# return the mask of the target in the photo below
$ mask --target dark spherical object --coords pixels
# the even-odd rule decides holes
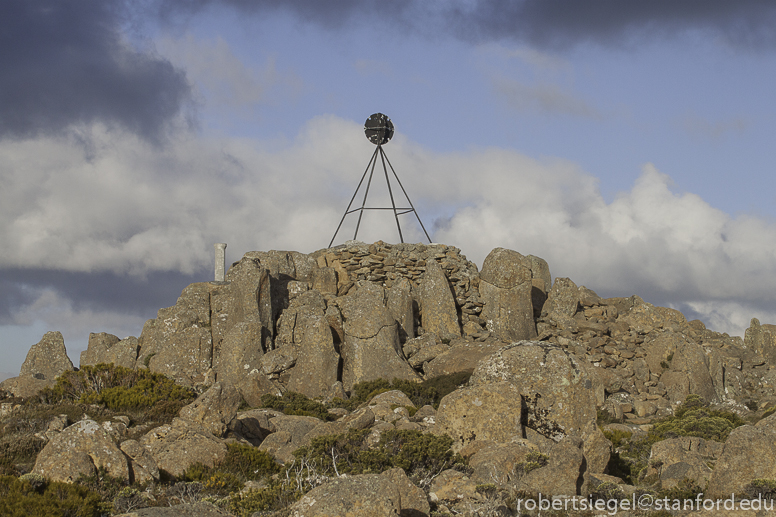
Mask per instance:
[[[366,120],[364,129],[367,139],[375,145],[382,145],[390,141],[394,133],[394,126],[390,119],[385,115],[381,113],[375,113]]]

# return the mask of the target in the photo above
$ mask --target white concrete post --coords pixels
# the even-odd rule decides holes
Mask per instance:
[[[225,281],[225,250],[228,244],[224,243],[214,243],[215,253],[215,281],[220,282]]]

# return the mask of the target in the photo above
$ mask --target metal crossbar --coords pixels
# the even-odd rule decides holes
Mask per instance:
[[[381,145],[378,144],[366,168],[334,234],[328,247],[331,247],[347,215],[359,211],[359,215],[353,239],[356,240],[364,210],[392,210],[395,218],[400,240],[404,244],[403,236],[398,216],[413,212],[430,244],[431,240],[424,226],[407,193]],[[366,207],[366,202],[377,162],[378,154],[382,164],[392,206],[390,207]],[[410,207],[411,208],[402,207],[397,209],[388,172],[389,167],[400,187]],[[368,172],[369,174],[361,207],[351,210],[351,207],[366,177]]]

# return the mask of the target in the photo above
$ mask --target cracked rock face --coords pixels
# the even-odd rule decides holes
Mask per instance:
[[[419,378],[417,374],[401,355],[401,349],[396,322],[386,305],[387,296],[384,288],[368,282],[358,282],[356,292],[340,298],[339,305],[342,312],[345,338],[341,348],[343,363],[343,376],[342,381],[345,389],[350,390],[355,383],[384,378],[396,378],[415,381]]]

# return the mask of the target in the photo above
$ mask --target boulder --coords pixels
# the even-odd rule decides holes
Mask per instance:
[[[548,294],[547,299],[542,309],[542,315],[550,317],[565,317],[570,318],[574,316],[580,308],[579,303],[579,287],[569,278],[562,277],[556,279]]]
[[[385,289],[370,282],[360,281],[355,290],[351,289],[347,295],[338,299],[343,318],[345,338],[341,348],[343,363],[342,382],[346,391],[350,391],[355,383],[384,378],[397,378],[407,380],[419,380],[417,375],[401,354],[396,322],[385,305],[386,296]]]
[[[239,322],[232,326],[224,337],[216,369],[216,380],[225,383],[235,386],[248,404],[255,406],[260,404],[261,396],[267,393],[273,393],[277,390],[267,378],[262,374],[263,360],[264,356],[262,342],[268,330],[256,320]]]
[[[277,460],[282,463],[294,460],[293,451],[306,444],[305,437],[308,433],[323,422],[315,417],[288,415],[280,415],[269,420],[273,432],[260,444],[259,449],[272,455]]]
[[[400,517],[401,507],[401,491],[391,480],[388,476],[373,474],[366,474],[336,478],[312,490],[291,506],[289,517]]]
[[[479,361],[501,349],[506,343],[494,338],[487,339],[483,341],[474,341],[470,338],[463,338],[451,341],[449,349],[441,352],[423,366],[425,377],[430,378],[466,371],[472,371]]]
[[[129,460],[130,482],[133,483],[143,484],[158,481],[160,477],[158,467],[149,450],[142,446],[135,440],[126,440],[120,444],[121,451],[125,453]]]
[[[21,367],[20,376],[30,376],[47,381],[52,385],[57,377],[65,372],[75,370],[67,354],[63,336],[59,331],[54,332],[47,332],[39,342],[31,347],[24,362]]]
[[[476,487],[477,483],[458,470],[449,469],[442,472],[434,478],[429,489],[429,501],[433,503],[451,503],[463,500],[469,500],[477,498]]]
[[[126,457],[115,443],[109,433],[95,421],[90,419],[84,419],[66,428],[52,438],[38,455],[33,471],[52,481],[72,483],[81,475],[94,475],[100,467],[104,467],[110,475],[129,482],[130,478],[128,461]]]
[[[744,341],[746,348],[751,350],[759,354],[771,365],[776,365],[776,325],[766,324],[761,325],[757,318],[751,318],[750,327],[745,330]]]
[[[747,425],[736,428],[730,434],[724,445],[722,452],[711,475],[707,491],[710,497],[727,497],[733,493],[741,494],[744,487],[754,479],[776,479],[776,413],[762,420],[753,426]]]
[[[228,426],[237,415],[237,411],[242,401],[240,394],[232,385],[220,382],[216,382],[193,402],[180,410],[179,415],[182,419],[201,424],[206,429],[216,437],[224,437]]]
[[[694,437],[682,437],[678,438],[668,439],[656,443],[652,446],[649,465],[639,477],[649,484],[658,483],[659,488],[666,489],[674,487],[684,479],[691,479],[697,486],[705,487],[709,481],[712,471],[709,465],[713,465],[722,452],[723,444]]]
[[[138,339],[131,336],[121,341],[117,336],[106,333],[91,333],[89,337],[88,346],[87,350],[82,352],[80,358],[80,367],[82,368],[87,365],[94,365],[102,363],[131,368],[135,367],[139,345]]]
[[[211,286],[207,283],[196,283],[188,286],[183,290],[175,305],[158,311],[157,318],[146,322],[139,338],[140,350],[138,354],[137,367],[147,367],[152,371],[165,374],[180,383],[189,386],[203,382],[212,365],[213,349],[211,330]],[[218,319],[214,319],[212,323],[217,324]]]
[[[449,340],[462,336],[454,297],[448,279],[435,259],[429,257],[426,261],[426,271],[420,284],[419,295],[421,310],[421,323],[424,332],[435,333],[441,340]]]
[[[593,385],[585,364],[563,348],[543,342],[523,341],[506,346],[478,363],[470,380],[471,387],[492,385],[506,381],[513,385],[521,395],[525,425],[541,434],[558,442],[567,435],[592,433],[596,427],[597,413]]]
[[[481,300],[485,304],[481,315],[486,321],[486,328],[503,341],[512,341],[536,338],[536,330],[532,294],[533,284],[531,268],[531,260],[514,251],[501,248],[494,248],[485,259],[480,277],[479,291]]]
[[[566,496],[583,495],[585,464],[585,459],[582,449],[582,441],[575,437],[567,436],[558,443],[554,444],[550,451],[547,465],[531,471],[520,478],[517,484],[517,488],[532,494],[539,494],[556,496]]]
[[[492,483],[505,488],[512,482],[516,481],[515,473],[517,465],[526,461],[526,457],[531,453],[539,451],[537,446],[525,439],[516,439],[512,442],[503,444],[492,442],[485,442],[469,459],[469,466],[473,471],[470,478],[478,484],[487,484]]]
[[[323,398],[329,395],[333,384],[337,382],[340,362],[340,356],[335,349],[332,331],[325,316],[322,312],[318,318],[307,324],[311,325],[303,335],[296,364],[290,371],[290,377],[286,387],[290,391],[301,393],[311,398]]]
[[[430,512],[430,507],[425,492],[410,481],[403,469],[396,467],[380,474],[387,478],[398,488],[401,499],[401,504],[400,517],[418,517],[427,516]]]
[[[58,376],[65,372],[74,370],[73,365],[67,355],[64,339],[61,332],[47,332],[39,342],[31,347],[21,368],[19,377],[11,378],[0,383],[0,389],[8,391],[15,397],[26,398],[34,396],[43,388],[53,386]]]
[[[375,416],[372,410],[368,407],[364,407],[353,412],[334,422],[320,422],[307,432],[299,442],[299,446],[306,446],[315,438],[320,436],[344,434],[353,429],[360,430],[372,427],[375,422]]]
[[[441,401],[437,412],[435,432],[450,436],[453,441],[453,450],[457,452],[470,443],[476,440],[490,440],[496,442],[506,443],[524,436],[521,421],[521,400],[520,391],[509,382],[495,382],[487,384],[460,388],[445,396]]]
[[[171,424],[167,424],[153,429],[138,440],[141,445],[149,450],[160,471],[176,477],[182,475],[192,464],[199,463],[210,467],[214,466],[225,458],[227,451],[226,445],[218,439],[201,424],[176,417]]]
[[[387,304],[389,311],[398,324],[399,335],[401,342],[406,342],[407,340],[415,338],[415,319],[413,307],[413,301],[411,293],[411,283],[405,278],[400,276],[393,284],[389,290],[388,288]]]

